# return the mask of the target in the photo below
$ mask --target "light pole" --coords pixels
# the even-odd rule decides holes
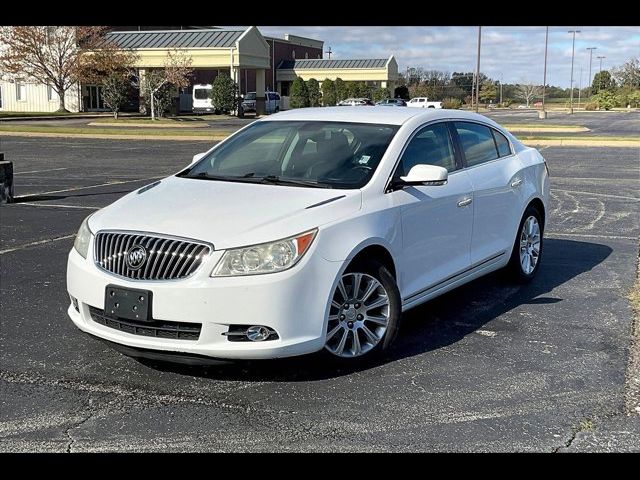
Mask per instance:
[[[591,81],[592,63],[592,56],[593,50],[597,49],[597,47],[589,47],[586,49],[590,51],[589,64],[589,76],[588,80],[589,88],[589,97],[590,97],[592,92],[591,89],[592,79]]]
[[[578,94],[578,109],[580,109],[581,93],[582,72],[582,66],[581,64],[580,69],[579,85]]]
[[[547,61],[547,56],[548,38],[549,26],[546,27],[545,42],[544,68],[543,80],[542,101],[542,109],[539,113],[539,118],[542,119],[547,118],[547,114],[545,108],[545,97],[546,83]]]
[[[602,70],[602,60],[607,57],[603,56],[599,56],[597,57],[600,61],[599,72],[600,76],[599,81],[599,90],[603,89],[602,88],[602,78],[601,74]]]
[[[479,76],[480,70],[480,62],[481,40],[481,26],[479,26],[478,33],[478,42],[477,59],[476,74],[475,95],[476,99],[475,110],[476,114],[478,112],[479,102],[479,86],[480,80]]]
[[[573,34],[572,51],[571,72],[570,95],[570,105],[569,114],[573,114],[573,72],[574,64],[575,42],[575,37],[576,33],[580,33],[582,31],[578,30],[567,31]]]
[[[606,56],[599,56],[596,58],[600,59],[599,74],[602,70],[602,59],[606,58]]]

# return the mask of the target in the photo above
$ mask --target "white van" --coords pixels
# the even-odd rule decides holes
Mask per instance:
[[[193,105],[192,109],[193,113],[199,113],[214,112],[214,108],[211,102],[211,98],[212,84],[197,84],[193,86],[192,98],[193,96]]]

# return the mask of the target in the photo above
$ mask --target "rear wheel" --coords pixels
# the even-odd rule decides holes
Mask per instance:
[[[529,206],[522,217],[510,260],[508,266],[511,276],[515,281],[522,282],[527,282],[532,280],[538,270],[542,255],[543,245],[543,226],[542,217],[539,211],[533,206]]]
[[[369,260],[349,267],[339,281],[333,294],[327,325],[325,349],[335,358],[351,362],[364,357],[371,358],[378,353],[387,349],[396,337],[401,313],[401,299],[395,280],[387,268],[378,261]]]

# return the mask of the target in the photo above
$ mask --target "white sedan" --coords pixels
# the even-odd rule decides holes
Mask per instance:
[[[400,327],[403,312],[496,269],[507,268],[517,281],[530,281],[539,269],[549,200],[549,178],[545,160],[537,150],[525,146],[497,123],[481,115],[463,111],[402,109],[353,109],[335,108],[291,110],[251,123],[205,153],[196,155],[191,165],[177,173],[132,192],[84,220],[68,258],[67,287],[71,299],[68,314],[79,329],[108,341],[126,354],[185,362],[286,357],[321,351],[346,362],[372,356],[390,347]]]

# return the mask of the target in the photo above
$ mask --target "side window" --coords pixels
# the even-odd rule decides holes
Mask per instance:
[[[455,127],[467,162],[467,166],[475,166],[498,158],[498,152],[490,128],[479,124],[467,122],[454,122]]]
[[[492,130],[496,143],[498,150],[499,156],[502,157],[511,155],[511,148],[509,143],[506,137],[501,133],[496,130]]]
[[[420,164],[424,164],[440,166],[445,168],[450,172],[456,169],[455,156],[448,129],[445,123],[437,123],[426,127],[411,139],[404,152],[401,159],[396,172],[396,177],[407,175],[413,166]]]

